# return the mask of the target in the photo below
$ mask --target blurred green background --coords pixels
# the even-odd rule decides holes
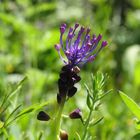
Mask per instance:
[[[104,120],[95,127],[90,130],[92,136],[96,136],[96,140],[131,140],[133,136],[137,133],[134,123],[134,117],[121,100],[117,93],[117,90],[121,90],[134,99],[138,104],[140,101],[140,22],[140,0],[0,0],[0,99],[4,96],[5,92],[2,91],[8,90],[18,82],[25,75],[29,76],[18,96],[11,99],[12,104],[9,109],[9,112],[17,104],[21,103],[23,108],[36,103],[41,103],[50,99],[56,100],[57,86],[57,82],[60,70],[63,65],[53,45],[59,42],[59,27],[61,23],[65,22],[69,27],[74,25],[77,22],[87,27],[91,27],[91,33],[102,34],[104,39],[108,40],[109,44],[100,54],[95,61],[84,66],[81,73],[82,80],[78,86],[79,91],[76,96],[67,102],[67,107],[64,112],[68,113],[77,107],[81,108],[84,116],[86,116],[88,110],[85,106],[86,102],[85,100],[86,92],[84,87],[84,83],[88,83],[90,79],[90,72],[94,74],[100,71],[109,75],[109,79],[105,90],[113,89],[113,92],[105,97],[99,111],[100,115],[104,116]],[[24,117],[13,123],[8,129],[9,135],[9,140],[15,140],[19,139],[24,140],[36,140],[41,131],[43,133],[42,140],[45,140],[50,130],[48,121],[44,123],[37,121],[36,117],[37,111]],[[82,125],[79,120],[64,120],[63,127],[65,129],[69,132],[70,140],[74,140],[76,137],[75,131],[82,135]],[[53,114],[53,110],[49,108],[43,108],[45,109]]]

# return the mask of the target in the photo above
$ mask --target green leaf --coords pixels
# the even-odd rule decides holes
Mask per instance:
[[[79,134],[78,133],[77,131],[76,134],[78,138],[78,140],[81,140],[81,138]]]
[[[90,91],[87,85],[85,83],[85,85],[87,92],[87,96],[86,103],[89,109],[93,108],[92,107],[92,96],[90,95]]]
[[[137,130],[140,130],[140,122],[136,117],[134,120],[135,126]]]
[[[8,98],[10,98],[17,93],[19,93],[17,92],[21,89],[24,82],[25,81],[27,80],[27,76],[25,76],[16,86],[14,90],[13,89],[12,93],[9,93]]]
[[[95,121],[91,123],[90,122],[90,127],[94,126],[101,122],[102,121],[104,117],[102,117],[100,118]]]
[[[13,119],[9,122],[6,124],[6,127],[11,124],[14,120],[16,120],[22,116],[23,116],[34,111],[38,110],[43,107],[47,105],[48,105],[49,102],[48,101],[40,104],[38,104],[32,105],[26,108],[18,114],[16,115],[14,119]]]
[[[0,129],[4,126],[4,122],[0,121]]]
[[[22,105],[18,105],[9,115],[5,121],[5,125],[8,121],[12,116],[21,106]]]
[[[140,133],[138,133],[132,137],[132,140],[140,140]]]
[[[135,103],[137,102],[135,102],[129,97],[121,91],[119,91],[119,93],[121,97],[124,102],[135,116],[140,120],[140,106],[139,108],[138,104]]]
[[[89,109],[91,109],[92,105],[92,101],[88,93],[86,102]]]
[[[13,90],[13,91],[5,95],[3,100],[0,106],[1,109],[7,101],[13,96],[17,93],[19,92],[22,87],[23,82],[27,79],[27,76],[25,76],[16,86]]]
[[[38,136],[37,140],[41,140],[44,132],[42,131],[40,131]]]

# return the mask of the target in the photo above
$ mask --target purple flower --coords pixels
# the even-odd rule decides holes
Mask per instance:
[[[44,111],[40,111],[37,116],[37,119],[41,121],[49,121],[50,120],[50,116],[46,113]]]
[[[78,32],[77,34],[76,32],[77,28],[78,30],[79,24],[76,23],[74,27],[75,28],[72,28],[70,27],[67,35],[66,42],[63,42],[63,36],[66,30],[66,24],[62,24],[60,27],[60,44],[56,44],[55,47],[59,54],[61,59],[65,64],[70,66],[70,68],[72,68],[80,64],[85,64],[85,63],[93,61],[101,50],[107,45],[107,41],[102,41],[100,46],[98,50],[97,47],[102,38],[102,36],[100,33],[97,37],[96,35],[90,36],[89,34],[90,30],[89,28],[85,29],[82,25]],[[61,48],[67,58],[68,61],[65,60],[62,56],[60,52]],[[97,49],[96,51],[95,53],[95,49]]]
[[[77,119],[82,118],[82,113],[80,109],[78,108],[76,109],[69,114],[69,117],[72,119]]]

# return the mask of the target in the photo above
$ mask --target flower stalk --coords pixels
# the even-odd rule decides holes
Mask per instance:
[[[84,132],[81,140],[85,140],[88,130],[89,126],[89,123],[92,115],[93,109],[92,109],[91,109],[89,113],[88,117],[85,123],[84,130]],[[94,107],[94,103],[92,106],[92,108]]]
[[[61,126],[62,116],[63,111],[65,102],[66,100],[66,96],[65,99],[64,97],[62,101],[60,105],[59,103],[59,107],[57,115],[54,121],[55,133],[54,137],[55,135],[55,139],[53,140],[60,140],[60,138],[59,138]]]

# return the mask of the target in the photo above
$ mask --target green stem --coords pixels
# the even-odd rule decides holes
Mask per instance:
[[[54,138],[55,136],[54,140],[61,140],[59,138],[61,126],[62,114],[65,102],[65,98],[63,98],[63,99],[60,105],[59,104],[59,109],[56,117],[54,121],[54,127],[55,131]]]
[[[83,138],[82,136],[82,140],[85,140],[88,130],[90,120],[93,110],[94,103],[91,108],[87,119],[85,124]]]

